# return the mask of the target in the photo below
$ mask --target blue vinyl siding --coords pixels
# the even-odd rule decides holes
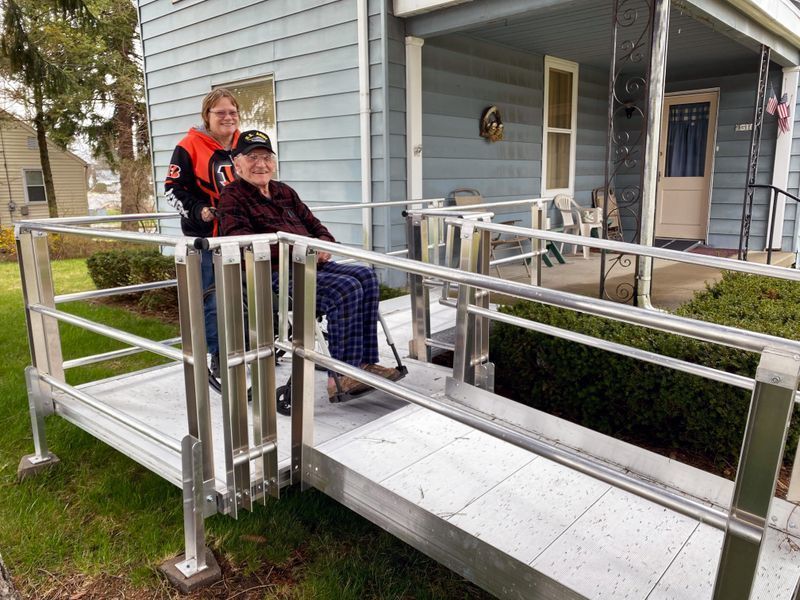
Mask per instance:
[[[236,3],[233,9],[222,9],[222,2],[174,3],[170,0],[140,1],[142,30],[159,210],[171,210],[163,201],[163,181],[173,148],[191,126],[198,124],[201,99],[213,86],[274,75],[276,100],[277,140],[281,179],[292,185],[309,204],[359,202],[361,197],[360,144],[356,4],[354,0],[249,0]],[[336,237],[346,243],[361,244],[360,214],[324,213],[324,219]],[[380,56],[373,58],[380,72]]]
[[[543,55],[519,52],[506,47],[457,35],[452,35],[426,41],[423,47],[423,188],[425,197],[446,197],[454,188],[477,188],[488,200],[497,201],[539,197],[541,192],[543,73]],[[607,79],[607,72],[581,66],[579,71],[578,126],[576,148],[575,197],[580,204],[590,206],[592,189],[602,184],[604,175]],[[479,121],[483,109],[493,104],[498,106],[503,119],[505,135],[502,141],[491,143],[478,135]],[[530,223],[529,212],[506,213],[502,218],[519,219],[526,224]],[[560,218],[552,212],[553,224],[558,226]]]

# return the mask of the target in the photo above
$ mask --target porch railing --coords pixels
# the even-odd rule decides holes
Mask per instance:
[[[800,208],[800,198],[792,194],[787,191],[772,185],[766,184],[753,184],[748,186],[754,189],[770,189],[770,218],[768,224],[766,237],[767,257],[767,264],[771,264],[773,248],[773,241],[775,226],[777,202],[780,194],[798,203],[798,208]],[[799,264],[796,268],[800,268]]]

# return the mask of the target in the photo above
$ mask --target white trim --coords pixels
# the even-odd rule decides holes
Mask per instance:
[[[543,84],[542,156],[541,163],[540,196],[554,196],[560,193],[574,194],[577,130],[579,64],[545,54],[544,61]],[[569,72],[573,75],[571,125],[569,130],[561,128],[547,128],[548,115],[549,73],[550,67]],[[549,132],[570,134],[570,160],[568,182],[568,188],[546,188],[547,166],[547,140]]]
[[[44,181],[43,170],[41,166],[36,167],[22,167],[22,186],[26,205],[47,205],[47,193]],[[29,172],[33,172],[38,170],[42,175],[42,187],[45,197],[43,201],[37,200],[29,200],[28,187],[29,186],[26,175]]]
[[[791,157],[795,114],[793,114],[795,107],[800,71],[800,67],[788,67],[783,69],[783,76],[780,96],[785,92],[789,94],[790,115],[788,132],[782,133],[778,130],[775,147],[772,178],[771,185],[784,190],[788,189],[788,180]],[[786,197],[780,193],[775,206],[775,227],[771,242],[772,249],[779,251],[782,247],[782,235],[785,212]],[[767,228],[772,217],[772,204],[768,206]],[[770,245],[770,241],[765,239],[765,251]]]
[[[437,10],[472,0],[394,0],[393,6],[394,10],[394,15],[398,17],[408,17],[417,14]]]
[[[407,134],[406,138],[407,174],[407,199],[423,199],[423,162],[422,131],[422,85],[421,81],[422,69],[422,48],[424,40],[416,37],[408,36],[405,39],[406,65],[406,126]]]

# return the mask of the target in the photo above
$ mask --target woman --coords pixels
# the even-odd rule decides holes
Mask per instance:
[[[239,136],[239,109],[237,100],[229,90],[218,88],[206,95],[201,104],[202,126],[192,128],[174,149],[165,184],[166,200],[181,213],[181,226],[183,235],[197,237],[212,237],[218,234],[218,225],[215,214],[217,204],[223,187],[234,180],[231,151]],[[216,312],[216,299],[212,289],[214,281],[212,257],[210,252],[204,251],[202,255],[202,284],[204,292],[204,307],[207,348],[211,356],[211,369],[215,377],[219,377],[219,351]]]
[[[241,133],[233,150],[234,164],[238,179],[223,190],[220,205],[220,235],[248,235],[261,233],[288,232],[333,242],[334,238],[324,225],[316,218],[291,187],[273,179],[276,167],[276,160],[269,137],[263,132],[252,130]],[[331,357],[394,381],[403,375],[397,370],[379,365],[377,334],[379,291],[378,282],[373,269],[363,266],[338,264],[332,261],[329,253],[319,251],[317,275],[317,311],[326,314],[328,325],[328,345]],[[340,377],[338,383],[330,374],[327,387],[329,398],[333,401],[341,398],[343,394],[355,394],[368,389],[362,383],[349,377]],[[277,245],[272,245],[273,269],[278,269]],[[277,289],[277,273],[273,272],[273,289]]]

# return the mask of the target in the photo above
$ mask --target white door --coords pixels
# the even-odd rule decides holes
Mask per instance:
[[[657,194],[656,237],[705,240],[708,226],[718,99],[718,92],[705,92],[665,96],[660,140],[659,179]]]

